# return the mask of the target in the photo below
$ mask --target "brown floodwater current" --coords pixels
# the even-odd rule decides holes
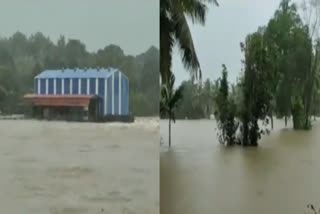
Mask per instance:
[[[0,213],[11,214],[153,214],[159,213],[159,120],[155,118],[136,118],[135,123],[126,124],[122,123],[84,123],[56,121],[18,120],[14,121],[0,120]]]
[[[162,141],[160,152],[160,214],[230,214],[234,213],[241,214],[302,214],[307,211],[306,206],[309,202],[320,208],[320,119],[314,122],[312,131],[292,131],[292,123],[288,123],[287,129],[282,120],[275,120],[274,129],[270,134],[262,137],[257,148],[226,147],[218,143],[215,129],[216,125],[214,120],[177,121],[172,127],[172,147],[168,149],[168,121],[160,120],[160,130]]]

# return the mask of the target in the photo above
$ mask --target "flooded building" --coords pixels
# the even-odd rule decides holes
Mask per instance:
[[[90,68],[88,69],[72,69],[46,70],[34,77],[34,94],[28,94],[24,96],[24,103],[32,107],[32,114],[46,118],[58,118],[74,120],[80,120],[84,119],[91,120],[102,120],[106,118],[119,118],[129,116],[129,80],[123,73],[116,69],[110,68],[106,68],[94,69]]]

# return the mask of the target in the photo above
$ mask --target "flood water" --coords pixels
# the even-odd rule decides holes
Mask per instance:
[[[80,214],[84,213],[93,214],[97,213],[118,214],[148,214],[159,213],[159,120],[152,118],[139,119],[133,124],[109,123],[86,123],[56,122],[25,120],[9,121],[0,120],[0,201],[1,213],[20,214]]]
[[[288,123],[288,128],[284,128],[284,121],[276,120],[274,130],[260,140],[260,145],[256,148],[226,147],[218,143],[215,130],[215,122],[207,120],[185,121],[178,121],[172,127],[172,147],[168,149],[168,122],[164,120],[160,121],[160,131],[163,143],[161,147],[160,160],[160,214],[229,214],[233,213],[244,214],[268,214],[272,213],[291,214],[302,214],[307,212],[306,205],[310,203],[320,207],[320,118],[314,123],[312,131],[295,131],[291,129],[292,124]]]

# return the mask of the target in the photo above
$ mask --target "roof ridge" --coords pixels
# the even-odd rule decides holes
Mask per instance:
[[[115,72],[120,71],[119,69],[110,67],[108,68],[104,68],[106,67],[101,68],[95,67],[97,68],[92,68],[88,67],[90,68],[75,68],[71,69],[71,68],[51,69],[47,69],[43,71],[34,77],[35,78],[86,78],[91,78],[89,77],[98,78],[107,78]]]

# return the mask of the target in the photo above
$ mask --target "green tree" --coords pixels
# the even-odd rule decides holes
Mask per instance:
[[[248,35],[246,38],[245,43],[241,43],[241,49],[244,54],[244,80],[242,90],[243,88],[243,104],[241,109],[242,133],[243,138],[242,141],[242,145],[247,146],[257,146],[259,140],[264,132],[258,125],[258,121],[261,120],[265,121],[267,123],[266,117],[269,112],[271,97],[270,91],[268,90],[268,86],[269,74],[264,69],[266,66],[266,50],[263,44],[263,36],[261,31]]]
[[[225,65],[223,63],[222,67],[223,69],[222,74],[222,78],[221,78],[219,83],[219,87],[216,99],[216,104],[217,108],[215,113],[215,117],[217,121],[220,132],[218,134],[220,143],[231,145],[235,143],[236,141],[235,135],[238,125],[235,120],[235,104],[233,100],[229,98],[229,87],[227,79],[227,69]]]
[[[182,98],[182,94],[183,88],[181,85],[178,89],[174,89],[175,78],[173,74],[171,73],[169,80],[166,84],[162,84],[161,89],[160,110],[160,114],[163,116],[167,116],[169,120],[169,148],[171,145],[171,119],[174,123],[175,121],[175,111],[179,103]]]
[[[303,14],[303,21],[307,28],[309,33],[311,42],[313,46],[311,49],[312,54],[311,57],[308,75],[306,80],[305,97],[305,119],[304,128],[307,129],[311,127],[310,121],[309,120],[311,116],[311,111],[314,104],[316,98],[314,96],[315,92],[319,86],[319,84],[317,84],[320,66],[320,47],[319,49],[320,43],[320,19],[319,21],[320,13],[320,0],[303,0],[301,6]]]
[[[311,82],[310,64],[312,56],[312,47],[310,37],[307,29],[303,24],[299,15],[296,5],[289,0],[282,0],[278,9],[275,13],[273,18],[269,22],[264,34],[265,45],[267,49],[266,59],[267,61],[267,70],[271,77],[272,81],[269,80],[272,98],[272,102],[271,109],[275,107],[279,115],[285,117],[285,124],[287,120],[287,117],[291,114],[295,116],[298,110],[305,111],[306,121],[308,120],[307,114],[310,104],[310,100],[307,99],[310,93]],[[293,104],[294,100],[293,97],[301,97],[302,101],[302,109],[294,109],[292,108],[298,106]],[[307,123],[293,125],[297,128],[307,128]],[[294,122],[300,121],[293,118]],[[295,115],[292,114],[294,110]]]

